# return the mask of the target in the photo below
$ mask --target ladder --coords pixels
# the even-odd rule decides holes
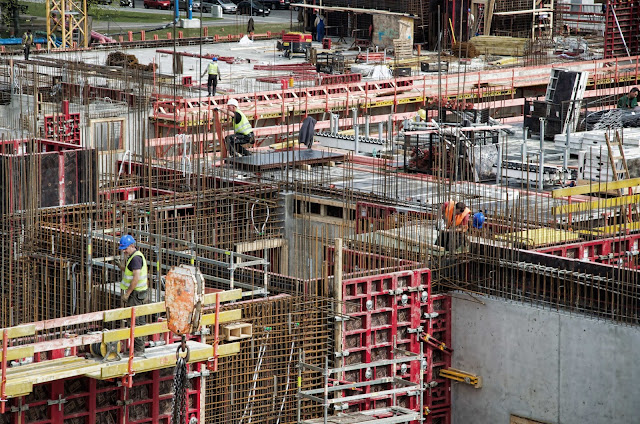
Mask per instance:
[[[478,4],[477,8],[478,12],[478,16],[477,16],[474,30],[473,35],[478,34],[486,35],[484,33],[484,13],[485,5],[483,4]]]
[[[560,74],[563,70],[555,68],[551,68],[551,74],[546,93],[545,97],[545,101],[549,103],[553,103],[553,98],[557,87],[559,78],[560,78]]]
[[[611,168],[613,181],[618,181],[622,179],[629,179],[631,178],[624,151],[621,137],[617,130],[615,133],[615,142],[612,142],[607,134],[605,132],[605,139],[607,146],[609,161]],[[633,213],[637,212],[635,205],[629,205],[629,209],[627,214],[624,213],[624,207],[621,208],[622,215],[625,215],[627,222],[632,222]],[[619,156],[614,156],[613,148],[617,146],[618,148],[618,152]],[[622,169],[618,169],[616,162],[621,159]],[[621,196],[624,196],[624,192],[622,188],[619,191]],[[622,174],[622,178],[618,177]]]

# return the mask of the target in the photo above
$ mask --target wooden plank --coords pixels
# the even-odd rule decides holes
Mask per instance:
[[[34,355],[34,349],[33,345],[28,345],[26,346],[12,347],[8,348],[7,352],[7,356],[6,360],[9,361],[18,359],[22,358],[31,357]],[[0,352],[0,361],[4,360],[3,359],[3,354],[1,349]]]
[[[35,324],[27,324],[6,328],[8,338],[11,339],[29,336],[34,335],[36,329]],[[0,329],[0,341],[3,336],[2,336],[5,329]]]
[[[155,302],[157,303],[144,304],[136,307],[136,316],[145,316],[153,314],[162,313],[166,311],[165,304],[164,302]],[[104,311],[104,322],[110,322],[118,320],[127,319],[131,319],[131,307]],[[241,289],[235,289],[233,290],[227,290],[219,292],[221,303],[241,299],[242,295]],[[204,298],[203,305],[215,304],[215,293],[204,294]]]
[[[24,383],[39,384],[74,377],[82,376],[88,373],[94,372],[101,369],[104,364],[101,362],[75,357],[76,360],[64,363],[59,363],[54,360],[50,361],[44,361],[50,365],[44,368],[29,370],[15,376],[8,378],[8,383],[15,384],[26,384]]]
[[[147,351],[147,358],[134,358],[134,363],[133,367],[136,373],[174,367],[176,363],[176,351],[178,344],[173,344],[163,347],[166,352],[158,355],[153,354],[151,350]],[[105,379],[123,376],[128,372],[128,360],[123,360],[115,362],[103,364],[100,375],[100,379]],[[189,363],[205,361],[213,355],[213,346],[189,341],[188,344],[190,351],[190,358]]]
[[[633,195],[631,196],[623,196],[615,198],[601,199],[595,201],[571,204],[572,205],[567,205],[552,207],[552,214],[556,215],[588,211],[594,209],[600,209],[617,207],[632,204],[637,204],[640,200],[640,195]]]
[[[231,301],[238,300],[242,298],[242,289],[235,289],[233,290],[226,290],[219,293],[221,303]],[[204,295],[203,304],[205,305],[216,304],[216,298],[215,300],[216,293],[209,293]]]
[[[153,314],[165,312],[165,302],[155,302],[157,303],[143,304],[145,305],[136,306],[136,316],[145,316]],[[126,307],[128,308],[123,308],[105,311],[104,316],[104,322],[110,322],[118,320],[127,319],[131,319],[131,307]]]
[[[27,395],[32,392],[33,388],[33,383],[29,382],[22,382],[12,383],[8,381],[6,385],[5,391],[5,395],[9,398],[18,397]]]
[[[162,322],[153,323],[135,327],[134,334],[135,337],[140,337],[155,334],[166,333],[168,330],[167,321]],[[102,341],[106,343],[115,341],[128,339],[130,336],[130,328],[123,328],[117,330],[107,331],[102,334]]]
[[[235,321],[242,319],[242,312],[239,308],[235,310],[223,311],[219,313],[219,324]],[[215,325],[215,313],[210,314],[202,315],[201,322],[201,326],[211,325]]]
[[[164,333],[168,331],[167,322],[163,322],[148,324],[136,327],[134,331],[134,337],[148,336],[148,335]],[[109,342],[128,339],[130,335],[130,327],[109,331],[107,331],[102,334],[102,342]],[[223,323],[240,320],[242,316],[241,310],[222,311],[219,315],[219,323]],[[207,314],[202,316],[201,321],[202,326],[215,324],[215,314]]]
[[[628,179],[616,181],[598,183],[558,189],[552,191],[552,198],[559,198],[594,193],[605,192],[609,190],[617,190],[619,189],[640,186],[640,178],[631,178],[633,179]]]
[[[7,376],[17,375],[26,372],[31,372],[45,368],[50,367],[52,362],[54,361],[59,364],[67,363],[76,361],[78,357],[73,356],[50,360],[49,360],[27,364],[15,367],[11,367],[7,369]]]

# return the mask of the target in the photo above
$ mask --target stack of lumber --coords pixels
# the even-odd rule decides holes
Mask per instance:
[[[460,43],[454,43],[452,46],[451,52],[453,56],[459,57],[474,58],[482,54],[477,51],[473,44],[466,42]]]
[[[469,40],[469,43],[474,47],[478,54],[483,54],[505,56],[523,56],[528,48],[529,40],[526,38],[518,38],[502,36],[489,36],[484,35],[474,37]]]
[[[131,69],[139,69],[145,71],[154,71],[154,64],[151,63],[147,65],[140,64],[136,56],[117,51],[111,53],[107,56],[106,65],[111,66],[125,67]]]
[[[412,58],[413,54],[413,44],[411,40],[393,39],[394,51],[394,55],[396,59]]]

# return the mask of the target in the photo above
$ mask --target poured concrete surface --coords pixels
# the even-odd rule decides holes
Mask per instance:
[[[467,295],[459,294],[452,302],[453,367],[483,376],[483,388],[477,389],[465,384],[457,383],[452,384],[452,424],[483,424],[508,423],[511,414],[550,423],[575,424],[595,423],[622,424],[637,422],[640,415],[640,365],[635,354],[640,350],[640,329],[592,319],[576,314],[569,315],[518,303],[484,297],[479,297],[485,305],[469,302]]]

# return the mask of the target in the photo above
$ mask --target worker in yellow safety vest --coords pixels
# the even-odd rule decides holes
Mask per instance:
[[[218,78],[221,82],[221,76],[219,68],[217,61],[218,61],[217,57],[213,57],[209,63],[205,71],[201,77],[204,77],[205,74],[208,74],[208,79],[207,83],[208,95],[211,96],[216,94],[216,90],[218,81]]]
[[[119,249],[124,255],[124,265],[118,264],[124,274],[120,283],[121,297],[124,303],[128,307],[134,307],[146,303],[148,287],[148,268],[146,259],[142,253],[137,249],[135,239],[130,235],[125,235],[120,238]],[[145,340],[142,338],[135,338],[134,343],[134,356],[140,357],[144,357],[145,347]],[[146,324],[145,316],[136,315],[135,322],[136,327]]]
[[[33,35],[30,29],[24,33],[22,38],[22,42],[24,53],[25,60],[29,60],[29,56],[31,47],[34,41],[33,36]]]
[[[455,250],[459,247],[464,247],[466,244],[466,234],[469,229],[469,222],[471,214],[471,210],[462,202],[458,202],[448,201],[443,204],[442,210],[447,230],[441,229],[438,239],[438,245],[450,250]],[[455,244],[453,246],[449,245],[452,240]]]
[[[232,118],[234,129],[234,134],[228,135],[225,139],[225,143],[230,157],[236,156],[236,153],[242,156],[247,156],[252,155],[242,144],[253,143],[254,139],[253,130],[248,119],[240,109],[236,99],[230,99],[227,103],[225,109],[222,105],[220,109],[216,109],[228,117]]]

